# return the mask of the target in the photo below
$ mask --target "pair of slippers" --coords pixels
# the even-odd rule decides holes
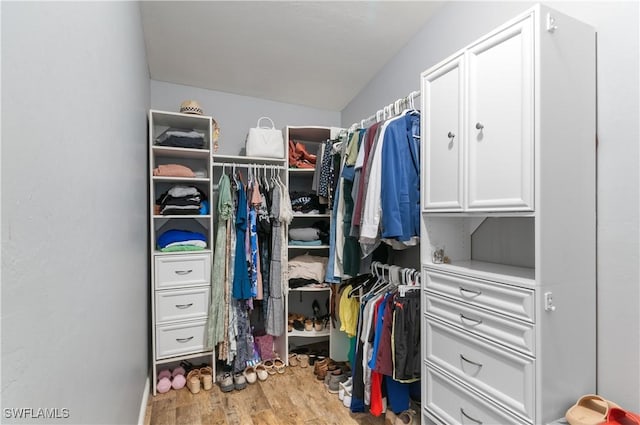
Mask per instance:
[[[157,379],[158,379],[156,388],[159,393],[164,393],[168,392],[172,388],[177,390],[184,387],[186,383],[185,370],[183,367],[180,366],[171,371],[168,369],[164,369],[159,372]]]
[[[568,409],[565,416],[570,425],[640,425],[640,415],[624,410],[620,406],[597,395],[590,395],[582,396],[575,405]]]

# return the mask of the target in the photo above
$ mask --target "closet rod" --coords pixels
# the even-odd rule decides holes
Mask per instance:
[[[277,170],[285,170],[286,168],[280,165],[263,164],[251,163],[239,163],[219,162],[214,162],[211,166],[218,167],[232,167],[249,168],[264,169],[262,168]]]
[[[413,102],[416,97],[420,96],[421,92],[419,91],[413,91],[406,96],[407,97],[397,99],[396,101],[380,109],[373,115],[353,124],[350,128],[352,130],[365,127],[365,123],[375,120],[377,122],[382,120],[399,114],[404,109],[410,105],[413,105]]]

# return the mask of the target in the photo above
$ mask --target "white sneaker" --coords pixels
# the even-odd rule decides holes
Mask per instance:
[[[343,386],[344,389],[343,404],[345,407],[350,408],[351,403],[352,399],[351,388],[353,387],[348,387],[348,388]]]

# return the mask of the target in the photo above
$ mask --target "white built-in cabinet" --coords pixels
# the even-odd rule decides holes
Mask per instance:
[[[424,149],[425,166],[431,171],[425,184],[424,209],[428,211],[533,211],[533,87],[533,20],[522,20],[465,49],[423,75],[422,86],[425,102],[423,111],[431,125],[426,128],[426,139],[430,141]]]
[[[149,110],[149,167],[148,172],[149,194],[149,235],[151,283],[150,291],[153,395],[156,394],[156,378],[159,369],[173,367],[183,360],[193,360],[195,364],[208,363],[215,369],[214,352],[207,345],[206,331],[211,289],[212,241],[212,214],[164,215],[154,210],[155,203],[160,195],[176,185],[197,187],[210,201],[212,192],[211,175],[211,151],[212,117],[153,110]],[[157,246],[157,237],[169,229],[196,231],[205,235],[207,240],[207,248],[197,251],[163,252]],[[203,133],[205,142],[203,148],[188,148],[158,145],[155,139],[169,128],[192,130]],[[155,176],[152,171],[159,165],[177,164],[205,172],[201,177],[173,177]]]
[[[422,223],[421,242],[422,286],[423,423],[456,424],[547,424],[561,417],[581,395],[595,392],[596,349],[595,268],[595,164],[596,144],[595,121],[595,31],[589,26],[539,4],[422,73]],[[443,249],[448,262],[434,262],[434,250]]]

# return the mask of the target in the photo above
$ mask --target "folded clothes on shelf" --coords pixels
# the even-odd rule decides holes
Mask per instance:
[[[305,254],[293,258],[288,261],[288,270],[290,279],[298,278],[315,280],[318,282],[324,282],[325,274],[326,276],[327,257],[322,257]]]
[[[295,240],[291,239],[290,241],[289,239],[289,245],[294,246],[321,246],[323,242],[318,239],[319,240],[307,241]]]
[[[312,227],[305,227],[301,228],[289,228],[289,237],[293,242],[293,240],[300,241],[313,241],[320,240],[320,236],[319,229]]]
[[[195,177],[195,174],[190,168],[180,164],[161,164],[156,168],[154,168],[153,173],[154,176],[177,177]]]
[[[206,237],[203,233],[177,229],[171,229],[160,234],[157,238],[157,245],[160,250],[164,252],[195,250],[201,250],[207,247],[207,241]]]
[[[155,144],[161,146],[191,148],[202,149],[205,145],[205,137],[204,133],[190,129],[169,128],[161,134],[155,139]]]

